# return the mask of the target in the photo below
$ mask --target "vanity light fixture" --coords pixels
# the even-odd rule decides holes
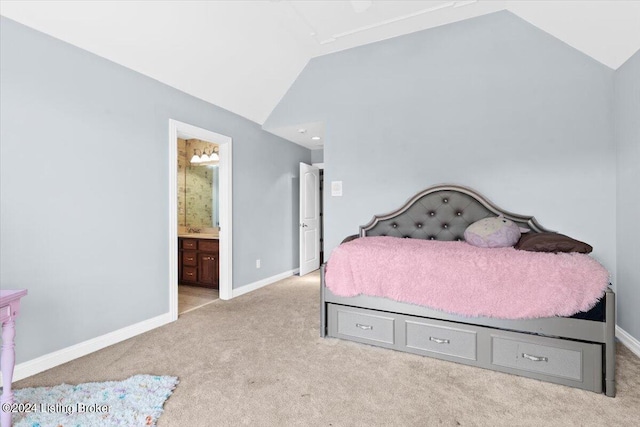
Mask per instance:
[[[194,164],[209,165],[217,163],[220,160],[218,152],[213,147],[209,153],[202,149],[202,153],[200,156],[196,153],[201,150],[194,149],[194,154],[190,161],[190,163]]]
[[[191,159],[190,162],[191,163],[196,163],[196,164],[201,162],[201,158],[197,155],[197,151],[198,150],[194,149],[194,154]]]

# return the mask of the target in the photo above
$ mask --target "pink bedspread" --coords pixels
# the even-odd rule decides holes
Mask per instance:
[[[508,319],[517,319],[572,315],[592,308],[607,289],[609,275],[606,269],[590,256],[577,253],[546,253],[522,251],[511,248],[478,248],[463,242],[448,242],[386,237],[364,237],[341,245],[332,252],[325,274],[326,286],[336,295],[349,297],[361,294],[388,298],[399,301],[422,305],[448,312],[471,317],[481,316]]]

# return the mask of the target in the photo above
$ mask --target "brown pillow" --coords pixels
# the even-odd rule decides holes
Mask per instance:
[[[360,237],[357,233],[356,235],[351,235],[346,237],[341,243],[341,244],[346,243],[350,241],[354,240]]]
[[[586,243],[574,239],[562,234],[549,232],[543,232],[541,233],[535,233],[523,234],[514,247],[521,250],[540,252],[569,252],[590,253],[593,248]]]

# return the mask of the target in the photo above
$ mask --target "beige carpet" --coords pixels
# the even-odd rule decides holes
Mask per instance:
[[[640,360],[622,345],[618,344],[618,397],[612,398],[590,392],[428,358],[339,340],[319,338],[319,278],[315,274],[301,278],[294,277],[227,302],[219,300],[182,316],[176,322],[16,383],[16,388],[24,387],[123,379],[131,375],[147,373],[178,376],[181,382],[166,404],[158,426],[577,426],[637,426],[640,419]]]

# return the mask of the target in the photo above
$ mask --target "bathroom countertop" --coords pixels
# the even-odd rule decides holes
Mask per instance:
[[[208,239],[219,240],[219,236],[218,235],[203,233],[189,233],[185,234],[179,234],[178,237],[183,238],[189,238]]]

